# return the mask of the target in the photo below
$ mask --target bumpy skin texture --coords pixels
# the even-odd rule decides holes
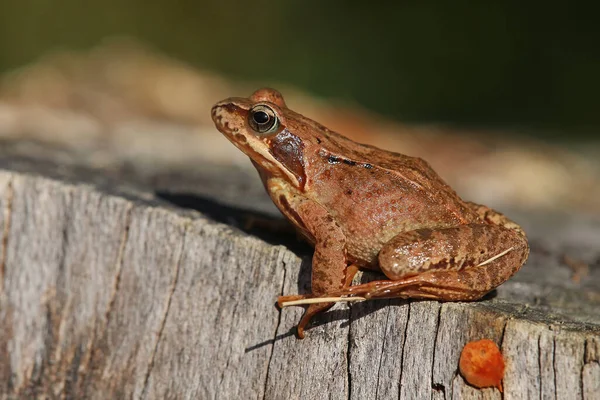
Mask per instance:
[[[463,201],[433,170],[424,160],[356,143],[287,108],[281,94],[271,89],[260,89],[248,98],[231,98],[218,103],[212,108],[212,116],[216,126],[233,144],[250,157],[274,203],[304,237],[316,247],[313,259],[312,295],[280,297],[279,302],[302,298],[337,296],[428,298],[442,300],[476,300],[505,281],[516,272],[527,259],[529,249],[525,235],[520,227],[501,214],[484,206]],[[356,286],[349,286],[356,267],[380,270],[391,280],[373,282]],[[298,327],[299,337],[313,315],[330,307],[330,303],[309,306]],[[267,126],[273,126],[262,133],[257,126],[257,121],[267,120]],[[256,113],[266,110],[270,120]]]

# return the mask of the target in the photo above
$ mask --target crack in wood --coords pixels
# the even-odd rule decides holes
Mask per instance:
[[[433,349],[431,369],[431,386],[433,390],[441,391],[445,399],[445,390],[443,384],[434,382],[434,371],[436,363],[436,357],[437,341],[439,333],[441,317],[443,307],[440,303],[438,306],[438,312],[436,326],[436,330],[433,342]]]
[[[132,218],[133,204],[129,203],[126,212],[126,218],[125,227],[119,248],[116,263],[116,271],[111,289],[111,293],[106,310],[103,322],[104,324],[102,331],[106,331],[114,305],[120,287],[125,250],[128,240]]]
[[[554,387],[554,395],[556,399],[557,393],[557,381],[556,376],[557,378],[556,358],[556,335],[553,331],[552,346],[553,344],[552,353],[553,358],[552,362],[554,377],[553,381]]]
[[[581,392],[585,399],[586,385],[585,387],[584,377],[585,371],[588,364],[587,360],[588,344],[589,346],[588,340],[584,340],[583,343],[583,360],[582,367],[580,373],[580,378]]]
[[[409,322],[410,324],[410,316],[411,312],[412,302],[409,301],[407,304],[407,316],[406,323],[403,334],[404,335],[403,340],[402,350],[400,364],[401,368],[398,385],[398,399],[402,398],[402,379],[404,371],[404,358],[406,351],[406,344]]]
[[[49,342],[48,346],[49,362],[52,365],[59,365],[62,359],[62,352],[59,346],[52,350],[52,343],[56,343],[60,342],[61,334],[70,311],[71,299],[67,293],[67,299],[66,303],[63,307],[58,321],[58,325],[55,330],[57,332],[48,331],[53,335],[48,338]],[[69,229],[71,222],[72,214],[65,211],[63,225],[61,233],[61,251],[60,260],[57,267],[57,277],[56,288],[62,288],[66,287],[65,278],[66,280],[66,259],[69,246]],[[66,211],[71,208],[73,201],[73,188],[67,191],[64,205]],[[57,291],[55,291],[53,300],[58,300]],[[49,321],[52,326],[56,326],[51,319]],[[48,313],[50,318],[54,313]],[[54,359],[49,358],[54,356]]]
[[[504,323],[503,324],[502,329],[499,340],[499,348],[501,351],[502,356],[504,357],[504,353],[503,349],[505,336],[506,330],[508,324],[508,320],[504,318],[503,319]],[[500,394],[500,398],[504,400],[505,395],[505,391],[503,390]],[[504,384],[503,380],[504,378],[503,376],[502,380],[502,384]],[[540,368],[540,372],[541,374],[541,370]]]
[[[543,366],[542,365],[542,347],[541,343],[542,339],[542,335],[540,334],[537,341],[538,347],[538,368],[540,376],[540,384],[539,388],[540,390],[539,392],[540,400],[542,399],[543,391],[542,370]]]
[[[37,395],[42,387],[52,387],[57,394],[63,393],[65,379],[61,379],[57,370],[63,357],[62,349],[57,345],[60,341],[60,333],[63,328],[68,312],[69,303],[59,312],[57,308],[59,301],[58,288],[65,287],[65,282],[61,281],[65,274],[65,262],[68,249],[67,234],[71,215],[67,210],[71,209],[74,190],[72,186],[61,187],[61,185],[55,182],[40,191],[50,198],[57,193],[56,197],[60,198],[58,210],[56,217],[56,225],[61,225],[60,234],[56,234],[56,242],[60,244],[56,266],[56,282],[49,284],[40,301],[40,306],[45,309],[44,317],[40,319],[40,325],[44,326],[44,331],[41,335],[43,343],[43,354],[34,361],[34,365],[29,374],[24,374],[25,378],[20,386],[15,388],[14,394],[31,396]],[[31,200],[35,206],[36,198],[32,196]],[[36,191],[41,189],[34,185]],[[25,188],[23,193],[28,193]]]
[[[277,322],[275,328],[268,358],[266,374],[265,375],[265,379],[262,399],[265,400],[268,386],[268,380],[272,361],[274,353],[274,349],[278,333],[282,318],[282,310],[279,310]],[[281,262],[283,266],[283,272],[282,276],[281,285],[280,296],[283,296],[287,274],[287,270],[288,266],[284,258],[282,258]],[[285,254],[279,253],[282,254],[285,258]]]
[[[129,234],[132,220],[133,208],[133,204],[128,201],[125,211],[124,226],[115,263],[115,272],[111,288],[111,293],[106,306],[106,310],[103,318],[99,326],[92,330],[90,342],[82,359],[79,371],[80,378],[84,378],[88,371],[90,363],[94,357],[96,351],[100,352],[102,350],[96,347],[97,339],[103,337],[107,331],[110,318],[119,289],[121,280],[125,249],[129,238]]]
[[[221,353],[221,349],[227,349],[222,353],[226,354],[226,358],[225,365],[221,370],[221,371],[218,383],[216,386],[219,391],[225,379],[228,370],[231,363],[232,354],[233,352],[229,345],[229,341],[232,335],[235,325],[231,324],[226,334],[221,335],[217,348],[219,349],[219,353]],[[239,301],[233,300],[233,308],[230,313],[231,317],[237,315],[238,309],[240,305]],[[230,258],[233,252],[230,246],[225,248],[222,254],[226,257]],[[233,298],[232,295],[228,297]]]
[[[184,249],[186,238],[190,228],[190,220],[185,226],[182,236],[181,243],[179,250],[179,255],[174,267],[174,277],[169,289],[168,296],[167,295],[165,310],[161,320],[158,333],[147,365],[147,369],[144,377],[141,397],[146,398],[151,373],[154,366],[155,359],[169,313],[171,307],[172,299],[178,283],[182,259],[183,259]]]
[[[504,321],[502,328],[502,329],[499,340],[499,348],[502,348],[504,344],[504,340],[506,331],[507,323],[508,325],[508,321],[507,319],[503,319]]]
[[[579,382],[580,388],[582,395],[585,393],[584,376],[584,371],[586,366],[585,359],[585,340],[584,342],[584,350],[582,356],[582,364],[579,375]]]
[[[382,348],[380,353],[378,369],[376,384],[375,395],[375,399],[379,398],[380,375],[385,347],[387,339],[387,332],[388,328],[391,305],[391,303],[389,300],[387,306],[386,320],[384,330],[386,334],[383,339]]]
[[[346,380],[347,396],[347,400],[350,400],[352,395],[352,383],[350,366],[351,360],[351,345],[352,323],[352,309],[350,305],[346,305],[349,309],[349,316],[347,340],[346,355]]]
[[[0,312],[2,317],[3,327],[3,335],[11,335],[12,313],[7,312],[7,300],[5,294],[5,273],[8,245],[8,238],[10,231],[12,218],[13,188],[12,177],[9,177],[6,188],[7,192],[5,197],[6,203],[3,212],[4,222],[0,252]],[[4,376],[3,389],[8,393],[14,392],[14,379],[15,375],[12,371],[12,365],[6,365],[9,359],[10,349],[9,343],[3,339],[0,349],[0,359],[4,359],[5,365],[0,365],[0,375]]]
[[[225,364],[225,365],[221,372],[217,388],[221,387],[225,378],[230,365],[232,356],[232,352],[227,345],[227,343],[222,340],[219,343],[218,348],[225,348],[229,350]],[[233,309],[231,312],[231,315],[234,316],[236,315],[238,310],[239,302],[235,301]],[[232,335],[233,325],[231,325],[226,337],[231,337]]]
[[[504,361],[506,362],[505,356],[503,350],[505,336],[506,330],[508,324],[508,320],[506,318],[502,318],[503,322],[502,329],[499,340],[499,344],[498,346],[501,351],[501,355],[502,355]],[[500,398],[504,400],[505,394],[505,390],[501,390],[503,391],[500,391]],[[503,375],[501,382],[503,384],[504,377]],[[541,373],[541,368],[540,370],[540,375]]]
[[[0,294],[4,293],[5,275],[8,246],[8,242],[11,225],[14,191],[12,178],[9,178],[6,188],[6,196],[5,198],[6,204],[3,211],[4,213],[4,222],[1,245],[0,266]]]

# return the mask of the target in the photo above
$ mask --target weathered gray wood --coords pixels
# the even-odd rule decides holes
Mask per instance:
[[[399,394],[405,338],[410,306],[407,302],[396,300],[355,304],[351,311],[352,323],[350,327],[350,371],[353,399],[399,398]]]
[[[295,308],[280,312],[273,306],[278,295],[306,291],[310,253],[299,256],[282,246],[274,246],[194,212],[179,210],[156,201],[151,193],[100,184],[77,183],[77,172],[66,181],[0,169],[0,275],[2,284],[0,316],[3,328],[0,337],[0,390],[5,397],[146,398],[386,399],[390,398],[501,399],[498,389],[473,389],[457,374],[459,353],[466,342],[487,337],[499,343],[507,363],[503,398],[597,398],[600,394],[600,273],[600,222],[584,217],[520,217],[534,244],[530,261],[515,278],[497,290],[496,297],[475,303],[405,302],[397,299],[338,306],[318,319],[303,342],[296,339],[292,331],[303,310]],[[570,281],[570,270],[559,262],[563,252],[590,262],[590,274],[578,284]],[[95,182],[93,170],[81,182]]]
[[[144,397],[163,398],[183,393],[192,398],[243,398],[248,395],[260,397],[264,392],[272,349],[271,341],[276,333],[279,315],[272,302],[266,301],[281,292],[286,266],[295,262],[291,254],[280,247],[267,247],[257,240],[235,234],[225,227],[207,223],[203,220],[196,220],[190,224],[184,245],[176,291],[172,295],[171,307],[163,329]],[[266,344],[250,351],[247,350],[262,342]]]

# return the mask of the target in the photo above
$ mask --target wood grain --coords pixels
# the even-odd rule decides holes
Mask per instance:
[[[342,399],[540,399],[600,399],[600,265],[600,221],[576,216],[538,217],[526,214],[521,219],[532,240],[532,256],[524,270],[489,298],[475,304],[388,300],[339,305],[319,318],[304,340],[298,341],[292,332],[303,309],[275,309],[277,295],[307,291],[311,253],[268,243],[203,214],[168,205],[147,191],[113,190],[73,173],[67,181],[54,174],[23,172],[0,169],[0,275],[1,279],[0,390],[3,398],[55,398]],[[469,386],[457,372],[459,353],[466,342],[488,337],[499,344],[507,363],[503,395],[496,389],[477,389]],[[590,266],[589,274],[579,283],[570,281],[570,269],[559,262],[564,253],[583,258]]]

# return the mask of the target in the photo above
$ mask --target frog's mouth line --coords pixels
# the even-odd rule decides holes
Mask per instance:
[[[228,140],[254,162],[264,169],[276,175],[284,175],[291,184],[297,187],[301,184],[298,179],[286,168],[267,150],[269,146],[253,146],[244,135],[238,133],[234,133],[232,129],[223,125],[218,125],[219,129]],[[284,173],[275,174],[274,171],[280,171]],[[238,140],[241,136],[244,140]],[[254,139],[254,141],[258,141],[260,139]]]

